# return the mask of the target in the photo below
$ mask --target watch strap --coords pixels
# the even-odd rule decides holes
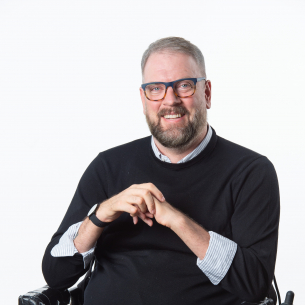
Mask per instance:
[[[105,222],[101,221],[96,217],[95,213],[94,213],[90,215],[89,218],[96,226],[101,227],[101,228],[106,226],[110,224],[112,222]]]

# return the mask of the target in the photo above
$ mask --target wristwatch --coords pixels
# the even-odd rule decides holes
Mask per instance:
[[[90,210],[87,215],[89,218],[96,226],[101,227],[101,228],[106,226],[110,224],[112,222],[106,222],[100,221],[97,217],[95,213],[98,208],[100,204],[95,204]]]

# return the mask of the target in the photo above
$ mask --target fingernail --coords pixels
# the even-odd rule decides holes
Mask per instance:
[[[151,212],[151,214],[155,214],[156,210],[154,208]]]
[[[163,196],[161,200],[164,201],[165,201],[165,197]]]

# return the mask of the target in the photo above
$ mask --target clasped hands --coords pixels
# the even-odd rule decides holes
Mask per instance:
[[[151,227],[153,223],[151,218],[155,218],[158,223],[162,225],[170,228],[172,223],[179,212],[166,201],[163,195],[153,183],[147,183],[143,184],[136,184],[131,186],[120,193],[101,203],[95,215],[103,222],[111,222],[118,218],[123,212],[128,212],[133,219],[134,224],[137,224],[139,218],[140,218]]]

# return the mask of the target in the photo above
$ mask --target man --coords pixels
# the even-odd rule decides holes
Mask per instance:
[[[71,286],[87,271],[94,252],[97,261],[95,269],[85,292],[85,305],[132,304],[239,304],[243,301],[257,302],[262,300],[268,295],[274,273],[277,245],[279,217],[279,194],[277,178],[273,165],[266,157],[219,137],[207,122],[207,111],[211,106],[211,82],[206,79],[204,61],[201,51],[191,43],[181,38],[169,37],[153,42],[143,55],[142,62],[143,83],[140,90],[144,114],[152,135],[100,153],[92,162],[83,175],[63,221],[46,249],[43,261],[43,273],[48,284],[54,288],[66,288]]]

